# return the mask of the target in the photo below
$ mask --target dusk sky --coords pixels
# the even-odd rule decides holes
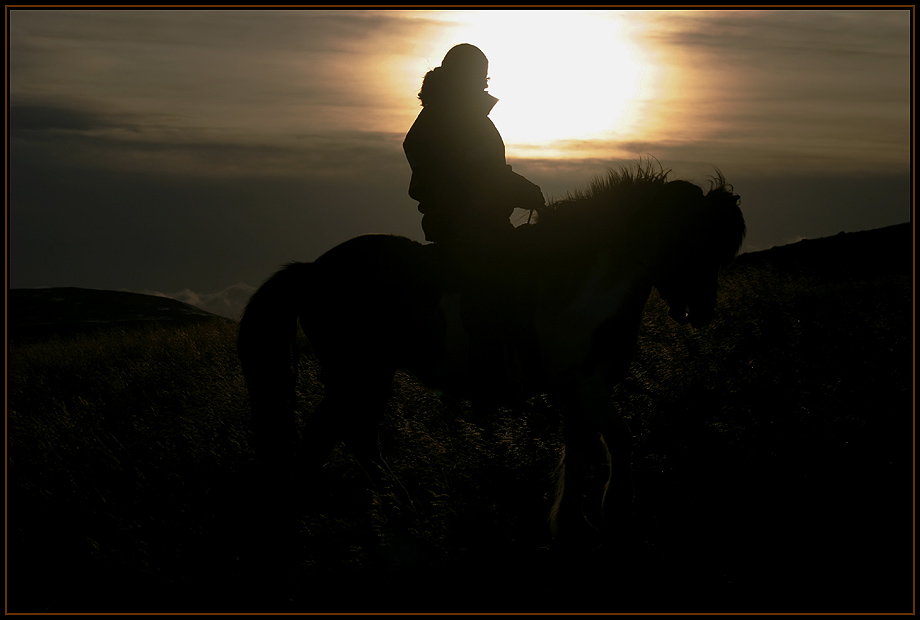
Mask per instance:
[[[420,109],[416,96],[424,74],[457,42],[477,44],[490,59],[490,92],[500,100],[490,116],[506,141],[508,162],[552,198],[585,186],[594,175],[652,156],[676,177],[704,185],[718,167],[739,194],[750,232],[742,251],[754,251],[792,242],[908,222],[912,219],[911,9],[878,10],[378,10],[9,10],[9,286],[15,288],[70,286],[164,294],[236,318],[252,290],[287,261],[310,261],[337,244],[362,233],[392,233],[423,240],[416,203],[406,194],[410,172],[400,145]]]

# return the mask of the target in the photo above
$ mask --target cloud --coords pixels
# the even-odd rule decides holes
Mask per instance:
[[[339,178],[356,170],[374,170],[391,165],[405,166],[401,149],[403,134],[331,129],[324,133],[305,133],[279,137],[268,135],[256,141],[249,136],[225,132],[216,134],[200,128],[180,131],[164,117],[84,109],[63,105],[17,104],[10,106],[11,151],[18,165],[32,164],[46,168],[93,169],[171,175],[175,177],[237,178],[242,177]]]
[[[909,10],[790,10],[666,11],[645,11],[642,20],[654,22],[655,27],[646,31],[659,44],[670,45],[705,56],[712,56],[745,63],[768,64],[777,53],[796,58],[815,58],[814,53],[823,54],[833,60],[843,56],[842,63],[855,56],[870,55],[884,58],[899,57],[904,53],[904,44],[909,42],[910,29]]]
[[[299,156],[305,170],[341,170],[369,141],[354,134],[382,135],[396,145],[418,110],[414,97],[420,75],[401,85],[407,59],[421,55],[429,29],[444,28],[455,12],[293,10],[289,11],[18,11],[11,12],[11,99],[13,129],[36,128],[83,131],[82,142],[61,145],[80,149],[80,158],[97,157],[105,139],[124,154],[112,158],[112,164],[141,167],[172,166],[175,171],[205,171],[209,174],[246,174],[258,168],[293,174]],[[636,11],[636,36],[652,43],[651,61],[664,67],[659,85],[638,107],[648,122],[643,134],[654,144],[640,152],[607,144],[587,153],[569,150],[577,145],[559,142],[559,153],[576,157],[628,157],[636,153],[662,153],[691,146],[704,150],[725,147],[728,158],[755,166],[790,162],[803,152],[807,161],[792,166],[819,164],[813,153],[832,153],[831,168],[848,152],[855,167],[867,159],[907,160],[910,146],[906,137],[897,145],[890,136],[908,136],[910,112],[910,36],[904,11],[820,11]]]
[[[256,287],[243,283],[239,283],[214,293],[200,293],[187,289],[174,293],[155,292],[146,290],[137,292],[144,294],[174,299],[194,306],[217,315],[238,320]]]
[[[10,80],[10,102],[48,103],[65,101],[97,109],[105,107],[127,113],[171,115],[177,128],[264,135],[320,130],[339,125],[354,128],[380,116],[398,116],[405,102],[412,103],[412,91],[400,95],[392,86],[392,67],[412,51],[416,24],[397,12],[334,11],[184,10],[130,11],[17,11],[11,13],[11,65],[16,69]]]
[[[259,282],[290,260],[311,260],[345,239],[373,231],[420,238],[419,213],[405,192],[410,173],[400,143],[419,108],[414,96],[423,72],[441,59],[424,57],[443,41],[454,12],[376,11],[14,10],[10,11],[9,268],[11,284],[187,291],[187,298],[219,306],[216,290],[231,282]],[[656,157],[678,177],[702,182],[719,166],[751,210],[751,242],[770,244],[789,235],[812,236],[898,222],[909,210],[910,24],[903,11],[811,12],[625,12],[640,24],[655,24],[656,52],[650,58],[666,67],[660,92],[648,92],[643,114],[650,127],[661,120],[675,121],[659,132],[643,131],[641,140],[559,141],[557,152],[575,159],[554,159],[508,144],[509,164],[542,187],[548,198],[583,186],[595,175],[645,156]],[[577,110],[579,86],[562,82],[548,87],[567,89]],[[812,185],[803,178],[815,170],[825,175]],[[789,174],[799,175],[793,190]]]
[[[78,109],[65,107],[44,105],[11,105],[9,109],[9,128],[12,133],[19,134],[26,132],[40,132],[57,130],[82,131],[118,126],[105,116],[100,114]]]
[[[662,69],[657,91],[646,105],[646,118],[667,120],[659,133],[661,139],[690,138],[705,150],[707,141],[728,146],[730,157],[738,162],[750,158],[750,166],[816,166],[820,155],[829,157],[823,171],[836,171],[845,158],[853,169],[872,159],[888,166],[909,161],[911,101],[909,82],[911,55],[909,11],[719,11],[649,12],[644,14],[654,26],[642,31]],[[747,147],[748,154],[731,144]]]

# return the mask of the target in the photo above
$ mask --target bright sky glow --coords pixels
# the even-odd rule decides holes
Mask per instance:
[[[458,42],[470,42],[481,48],[490,60],[490,92],[500,100],[490,115],[509,146],[525,147],[530,156],[552,156],[553,142],[630,137],[635,131],[642,97],[647,97],[653,87],[649,65],[639,47],[632,41],[629,22],[617,11],[565,11],[461,11],[452,16],[452,24],[437,30],[437,43],[431,47],[441,56],[429,59],[434,67],[450,47]]]

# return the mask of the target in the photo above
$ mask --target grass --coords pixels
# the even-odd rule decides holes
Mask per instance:
[[[219,321],[184,327],[110,332],[10,346],[8,377],[8,612],[497,611],[906,612],[913,610],[912,314],[910,277],[896,273],[790,271],[762,263],[739,261],[724,277],[718,315],[711,327],[697,331],[668,322],[661,300],[651,297],[631,375],[613,393],[634,434],[633,472],[636,486],[634,549],[625,555],[598,553],[562,558],[551,549],[545,522],[560,443],[561,411],[539,398],[517,409],[483,410],[437,398],[408,375],[399,374],[380,435],[384,454],[417,505],[418,514],[410,513],[391,487],[372,494],[348,452],[338,450],[315,483],[294,493],[293,525],[285,530],[257,483],[247,421],[247,398],[235,351],[236,323]],[[309,412],[322,394],[312,361],[303,360],[299,388],[302,411]]]

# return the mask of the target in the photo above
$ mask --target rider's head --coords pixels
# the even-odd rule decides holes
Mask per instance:
[[[457,101],[482,92],[488,87],[488,60],[481,50],[473,45],[464,43],[455,46],[448,51],[440,66],[428,72],[425,77],[419,95],[422,105],[443,101]]]
[[[452,78],[458,82],[481,91],[487,88],[488,60],[482,51],[476,46],[466,43],[462,43],[451,48],[447,53],[442,61],[441,66],[444,70],[450,72]]]

